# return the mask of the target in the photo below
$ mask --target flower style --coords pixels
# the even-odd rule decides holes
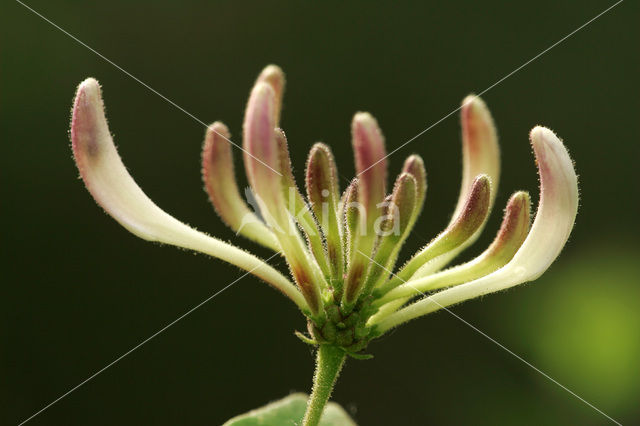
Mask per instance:
[[[448,227],[393,273],[401,248],[417,221],[426,197],[426,174],[422,158],[415,153],[407,158],[389,194],[386,187],[387,161],[384,138],[376,120],[364,111],[354,115],[351,128],[357,175],[341,195],[339,188],[339,175],[331,149],[321,142],[312,146],[306,165],[304,195],[297,187],[292,172],[285,133],[278,127],[285,79],[281,69],[271,64],[260,73],[248,99],[243,129],[244,165],[259,211],[254,213],[243,199],[235,180],[229,131],[225,125],[217,121],[207,128],[202,155],[202,172],[205,189],[219,217],[238,234],[283,255],[290,268],[291,279],[248,252],[195,230],[172,217],[151,201],[130,176],[117,153],[107,125],[100,88],[96,79],[88,78],[78,88],[73,109],[71,135],[74,158],[87,188],[99,205],[120,224],[138,237],[205,253],[231,263],[259,277],[293,301],[308,319],[308,335],[297,334],[306,342],[320,347],[318,364],[334,365],[316,373],[313,394],[304,424],[316,424],[347,354],[358,359],[370,341],[402,323],[457,303],[538,278],[560,253],[572,230],[578,206],[578,186],[573,164],[561,140],[549,129],[538,126],[529,133],[540,178],[540,199],[534,222],[530,223],[530,194],[518,190],[507,203],[502,224],[492,244],[474,260],[446,269],[446,265],[479,237],[496,198],[500,169],[497,135],[490,112],[480,97],[469,95],[461,105],[463,172],[460,196]]]

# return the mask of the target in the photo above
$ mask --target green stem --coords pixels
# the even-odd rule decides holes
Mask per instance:
[[[312,394],[309,399],[303,422],[303,426],[318,426],[325,406],[328,401],[339,374],[346,358],[346,353],[341,348],[327,344],[321,344],[317,352],[316,367],[314,378]]]

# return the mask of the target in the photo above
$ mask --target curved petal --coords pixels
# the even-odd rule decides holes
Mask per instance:
[[[486,223],[486,219],[491,211],[497,194],[500,174],[500,160],[497,133],[490,113],[485,103],[478,96],[470,95],[463,100],[461,108],[463,171],[459,198],[448,227],[454,226],[465,209],[470,195],[473,190],[474,181],[478,175],[486,175],[491,183],[491,193],[489,197],[487,213],[484,221],[477,228],[473,234],[469,235],[461,245],[447,255],[440,257],[422,265],[418,265],[414,259],[404,267],[410,266],[413,271],[411,276],[401,271],[400,275],[403,280],[416,279],[431,274],[445,265],[466,248],[475,242],[480,235]],[[393,286],[389,284],[387,288],[392,288],[401,282],[392,279]],[[413,269],[415,265],[420,266],[419,270]],[[425,255],[421,252],[417,257]]]
[[[275,106],[274,110],[276,127],[279,123],[285,84],[285,78],[284,73],[279,66],[271,64],[265,67],[258,77],[256,82],[265,82],[271,86],[275,95]]]
[[[477,176],[482,175],[487,176],[491,185],[491,191],[489,195],[487,211],[483,221],[477,227],[474,232],[466,237],[463,243],[445,255],[439,255],[436,259],[427,254],[434,242],[431,243],[411,259],[398,274],[401,281],[395,277],[383,285],[388,289],[398,285],[404,280],[415,279],[429,275],[444,266],[467,247],[474,243],[481,234],[496,197],[500,174],[500,157],[497,133],[489,110],[484,102],[478,96],[470,95],[463,100],[461,109],[463,171],[459,198],[447,229],[440,235],[446,235],[456,223],[464,213],[472,193]],[[427,263],[419,259],[428,259]]]
[[[358,178],[354,178],[345,190],[341,199],[340,212],[340,216],[343,222],[343,241],[345,256],[347,260],[354,256],[354,247],[355,241],[359,233],[362,234],[366,233],[366,229],[363,229],[364,222],[358,219],[365,215],[363,206],[358,203]]]
[[[396,257],[400,247],[410,232],[419,197],[417,180],[412,174],[404,172],[397,177],[392,193],[385,202],[385,215],[381,217],[382,221],[373,259],[369,267],[364,286],[363,294],[368,295],[379,280],[384,280],[391,269],[385,264]]]
[[[312,213],[310,207],[305,200],[300,191],[293,175],[287,139],[283,129],[277,128],[274,132],[279,152],[281,170],[283,174],[283,190],[287,199],[286,206],[293,221],[298,224],[307,240],[313,258],[310,260],[315,262],[322,272],[327,278],[330,274],[330,267],[320,227]]]
[[[249,181],[256,194],[263,215],[275,234],[290,267],[296,282],[302,291],[313,313],[317,315],[321,310],[320,288],[326,285],[325,279],[317,263],[311,257],[295,226],[287,207],[283,187],[286,178],[282,173],[281,147],[278,143],[275,127],[276,123],[276,95],[271,85],[263,81],[258,81],[252,89],[246,110],[243,129],[243,142],[245,166]]]
[[[402,309],[381,320],[377,331],[382,332],[410,320],[463,301],[490,293],[499,291],[538,278],[551,264],[557,257],[567,241],[574,224],[578,206],[579,197],[577,179],[572,160],[560,139],[549,129],[538,126],[531,131],[530,137],[538,166],[541,184],[539,207],[530,232],[521,247],[509,263],[500,269],[482,278],[436,293]]]
[[[242,198],[238,189],[234,171],[232,154],[229,142],[230,135],[226,126],[220,122],[215,122],[207,128],[202,154],[202,176],[206,191],[215,210],[223,221],[238,234],[243,236],[275,251],[280,251],[279,244],[272,231],[252,212]]]
[[[387,165],[384,138],[376,120],[370,113],[360,112],[353,117],[352,126],[352,139],[355,161],[356,174],[359,180],[360,189],[358,193],[358,200],[364,207],[367,213],[366,224],[372,224],[378,216],[378,205],[384,200],[386,192]]]
[[[289,280],[262,260],[236,247],[206,235],[193,229],[172,217],[153,203],[129,175],[118,154],[109,131],[104,111],[99,84],[95,79],[89,78],[79,85],[75,99],[71,127],[72,147],[76,163],[87,188],[98,204],[104,208],[107,213],[133,234],[143,239],[172,245],[201,252],[221,259],[248,271],[261,278],[282,292],[295,302],[302,310],[308,312],[309,308],[301,294]]]
[[[511,260],[526,238],[530,228],[530,198],[526,192],[520,191],[512,195],[507,205],[501,226],[491,245],[480,255],[468,262],[425,277],[409,281],[397,287],[375,301],[374,306],[381,306],[394,299],[412,297],[428,291],[461,284],[484,276],[502,267]]]
[[[427,189],[426,172],[423,159],[418,154],[412,154],[405,160],[401,173],[409,173],[415,178],[417,186],[416,185],[417,197],[411,220],[407,228],[411,230],[422,210],[426,196]]]
[[[394,277],[379,287],[382,294],[410,280],[425,276],[439,269],[450,261],[473,242],[474,238],[486,222],[489,212],[492,194],[492,189],[489,177],[485,175],[477,176],[468,195],[464,207],[452,223],[441,233],[409,260]]]
[[[284,198],[282,188],[283,175],[281,171],[279,151],[274,131],[276,125],[275,118],[275,93],[271,86],[264,82],[258,82],[253,88],[247,105],[243,129],[243,136],[244,160],[246,172],[249,182],[261,201],[261,208],[276,220],[281,228],[287,221],[287,216],[284,211]]]
[[[350,254],[349,265],[344,285],[343,305],[348,312],[358,297],[363,287],[366,274],[370,261],[368,257],[372,255],[376,238],[374,226],[376,220],[383,214],[379,204],[384,201],[386,192],[387,165],[384,138],[377,122],[371,114],[364,112],[359,112],[354,115],[352,122],[352,143],[354,152],[356,173],[358,180],[358,203],[363,207],[364,215],[358,215],[358,221],[367,224],[361,228],[365,230],[364,235],[358,235],[353,242],[353,250]]]
[[[427,187],[426,172],[422,158],[416,154],[411,154],[405,161],[402,169],[401,174],[409,174],[415,179],[416,187],[416,196],[412,214],[400,239],[384,261],[380,261],[381,267],[385,273],[380,274],[379,278],[373,284],[373,288],[383,285],[388,279],[396,264],[399,254],[404,243],[409,236],[422,210],[426,196]]]
[[[463,100],[461,110],[463,169],[461,188],[457,205],[452,218],[452,223],[463,208],[476,176],[483,174],[489,176],[493,186],[493,193],[491,199],[492,206],[498,189],[500,174],[500,156],[497,133],[489,110],[482,99],[474,95],[469,95]]]
[[[330,148],[322,143],[315,143],[311,149],[307,159],[305,182],[308,199],[326,239],[327,255],[331,268],[331,274],[334,279],[341,279],[344,272],[344,256],[342,246],[342,234],[341,223],[338,213],[338,206],[340,195],[338,187],[338,174],[335,160]]]

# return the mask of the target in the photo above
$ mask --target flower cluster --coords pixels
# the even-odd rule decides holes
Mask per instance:
[[[283,255],[289,265],[291,279],[247,251],[197,231],[172,217],[154,204],[132,179],[118,155],[109,131],[98,82],[90,78],[79,85],[73,109],[71,132],[73,153],[81,176],[94,199],[126,229],[141,238],[198,251],[229,262],[261,278],[293,301],[308,319],[309,336],[299,335],[310,344],[331,344],[356,358],[372,339],[405,322],[462,301],[501,290],[538,278],[560,253],[573,227],[578,205],[577,178],[568,152],[553,132],[543,127],[536,127],[529,133],[540,177],[540,200],[532,224],[529,193],[518,191],[509,199],[501,226],[492,244],[474,260],[446,269],[446,265],[479,237],[495,200],[500,171],[497,135],[490,113],[481,98],[470,95],[461,104],[463,174],[460,195],[451,220],[446,229],[395,271],[402,245],[410,235],[425,201],[427,185],[423,159],[415,154],[408,157],[389,192],[387,188],[387,157],[383,135],[375,119],[369,113],[355,113],[351,130],[357,175],[342,194],[339,189],[339,175],[330,147],[320,142],[312,147],[305,167],[305,194],[295,185],[286,138],[279,125],[285,75],[274,65],[264,68],[252,89],[245,114],[243,133],[244,166],[259,211],[252,210],[240,193],[234,174],[230,136],[225,125],[217,121],[207,128],[202,155],[202,173],[206,191],[219,217],[240,235]]]

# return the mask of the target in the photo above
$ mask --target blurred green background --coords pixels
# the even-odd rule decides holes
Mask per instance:
[[[0,299],[0,424],[17,424],[242,274],[235,268],[204,256],[144,242],[130,235],[97,207],[82,185],[71,157],[67,133],[74,87],[88,75],[102,82],[111,127],[123,159],[140,185],[158,204],[179,219],[226,240],[237,240],[215,215],[201,187],[199,159],[204,127],[16,2],[4,1],[1,7],[0,117],[2,192],[2,295]],[[390,151],[455,109],[466,93],[480,92],[609,6],[614,1],[460,2],[216,2],[121,1],[97,2],[28,0],[27,4],[205,122],[224,120],[239,143],[243,109],[254,78],[267,63],[280,64],[289,78],[282,117],[299,179],[310,144],[320,139],[333,146],[343,175],[353,176],[348,124],[355,110],[368,110],[378,117]],[[494,213],[485,234],[461,260],[483,251],[500,223],[500,210],[513,190],[529,189],[537,200],[537,175],[526,135],[535,124],[554,129],[566,142],[580,175],[582,200],[576,228],[559,261],[537,282],[455,307],[454,312],[623,424],[640,424],[640,260],[638,216],[639,8],[637,2],[626,1],[483,95],[497,121],[503,156],[503,177]],[[215,424],[294,391],[309,391],[313,365],[312,352],[292,334],[306,325],[292,303],[254,278],[247,277],[29,422],[34,425],[127,424]],[[414,424],[609,425],[607,418],[444,311],[411,323],[370,346],[374,360],[349,362],[333,396],[363,425]],[[404,257],[431,239],[447,222],[457,196],[460,173],[459,121],[456,113],[390,157],[391,173],[396,174],[406,156],[415,151],[424,157],[429,175],[428,203]],[[236,241],[264,257],[269,253],[246,241]]]

